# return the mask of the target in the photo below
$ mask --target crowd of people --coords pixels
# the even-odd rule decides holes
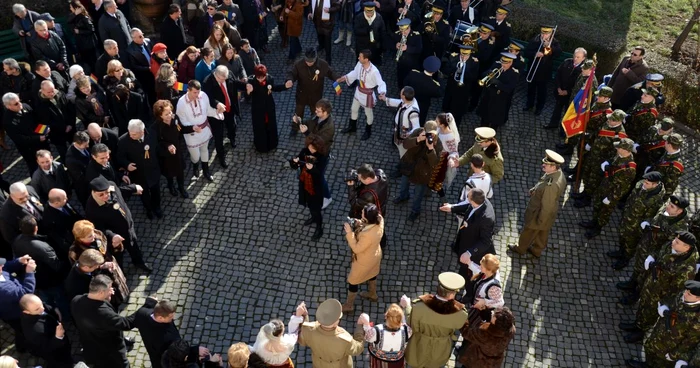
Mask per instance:
[[[39,14],[18,3],[13,6],[14,28],[25,53],[24,61],[5,58],[0,82],[3,110],[0,148],[11,150],[4,137],[6,132],[28,169],[30,183],[0,181],[0,318],[15,331],[15,349],[45,359],[47,367],[71,367],[78,358],[95,367],[128,367],[127,348],[133,344],[122,332],[138,328],[153,367],[223,366],[223,357],[182,338],[173,322],[177,305],[150,297],[136,313],[125,317],[117,313],[128,301],[130,291],[124,272],[124,250],[137,270],[148,274],[154,271],[143,255],[128,201],[138,195],[149,220],[161,219],[169,209],[161,207],[161,175],[172,197],[190,198],[184,174],[213,183],[211,141],[221,170],[228,168],[227,154],[237,147],[237,125],[242,120],[240,103],[250,103],[253,148],[262,154],[276,149],[280,138],[274,96],[297,85],[289,139],[303,135],[303,148],[288,162],[298,173],[299,204],[309,209],[310,217],[303,225],[316,225],[311,240],[323,238],[323,211],[333,200],[326,173],[337,132],[332,103],[322,95],[327,80],[338,92],[344,83],[352,89],[350,115],[342,134],[356,133],[361,107],[366,121],[361,140],[371,140],[375,108],[380,101],[395,109],[392,138],[399,155],[389,175],[367,163],[346,174],[348,211],[345,235],[352,258],[345,301],[329,298],[318,306],[313,323],[302,301],[287,323],[276,319],[262,326],[254,344],[236,343],[227,352],[228,367],[294,367],[291,356],[297,344],[311,348],[313,365],[351,367],[367,341],[371,367],[441,367],[454,355],[464,367],[501,367],[517,323],[507,306],[495,244],[494,187],[504,179],[504,158],[496,133],[508,120],[516,84],[527,83],[526,111],[542,114],[554,74],[554,111],[544,128],[560,128],[564,111],[592,77],[593,102],[584,133],[543,152],[540,180],[532,187],[518,244],[509,245],[510,256],[543,256],[569,180],[577,208],[593,207],[591,220],[580,222],[588,239],[598,236],[617,206],[622,210],[618,250],[609,252],[615,271],[634,263],[632,278],[616,286],[626,293],[619,303],[638,306],[635,321],[620,323],[628,343],[645,341],[646,363],[629,358],[630,367],[700,366],[700,290],[697,243],[700,230],[700,212],[690,216],[690,202],[676,190],[684,170],[681,148],[684,142],[672,119],[659,117],[663,76],[648,73],[643,47],[636,47],[599,86],[586,50],[580,47],[554,71],[555,60],[562,54],[554,25],[542,25],[539,34],[524,45],[511,38],[509,0],[461,1],[451,8],[440,1],[417,1],[187,0],[169,6],[156,44],[130,24],[131,0],[71,0],[66,30],[49,14]],[[402,300],[387,307],[383,323],[373,324],[367,314],[359,314],[354,335],[339,327],[340,318],[355,311],[355,298],[379,301],[377,282],[387,247],[388,206],[411,201],[409,223],[420,218],[423,198],[431,191],[444,201],[439,211],[455,214],[456,236],[452,247],[460,269],[439,274],[435,293]],[[284,78],[272,78],[263,62],[270,51],[267,18],[273,18],[290,66]],[[459,153],[460,126],[471,111],[481,118],[473,146]],[[354,45],[358,63],[344,74],[331,66],[333,50]],[[398,98],[389,97],[381,65],[395,60]],[[446,193],[461,167],[469,173],[456,203],[447,203]],[[300,40],[305,17],[316,31],[318,47],[303,50]],[[63,323],[75,325],[82,351],[75,357]],[[399,193],[390,200],[389,179],[400,180]],[[429,116],[432,99],[442,99],[439,115]],[[16,360],[3,355],[0,368],[16,368]],[[565,157],[577,152],[576,166],[570,168]],[[337,22],[338,38],[331,40]],[[303,119],[308,106],[312,117]]]

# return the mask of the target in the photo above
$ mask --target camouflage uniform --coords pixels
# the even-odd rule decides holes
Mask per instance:
[[[699,208],[689,221],[689,230],[696,238],[700,239],[700,208]]]
[[[616,151],[613,143],[618,140],[627,137],[624,126],[621,123],[619,126],[612,128],[606,125],[598,131],[597,135],[591,147],[590,152],[586,155],[586,159],[583,163],[583,172],[582,176],[584,184],[584,195],[589,198],[592,197],[603,175],[600,169],[600,164],[611,157],[616,156]]]
[[[636,161],[640,168],[645,168],[650,165],[659,161],[665,152],[665,146],[666,142],[664,139],[664,135],[659,133],[659,126],[655,125],[647,129],[647,130],[637,142],[639,145],[636,156]],[[639,170],[638,174],[644,174],[643,170]]]
[[[586,138],[586,142],[592,146],[595,139],[600,129],[602,129],[607,121],[607,115],[611,114],[613,111],[611,107],[611,103],[609,101],[606,103],[601,103],[595,102],[591,110],[590,115],[589,121],[587,122],[585,134]]]
[[[660,302],[670,308],[665,317],[658,318],[651,334],[644,344],[645,353],[647,366],[657,368],[673,368],[677,359],[689,361],[695,351],[696,346],[700,341],[700,304],[690,305],[683,302],[682,293],[675,296],[668,304]],[[672,361],[668,361],[665,357],[667,353]]]
[[[630,117],[626,124],[627,133],[633,140],[638,141],[645,132],[656,123],[656,119],[658,115],[658,111],[655,106],[655,102],[652,102],[645,104],[640,101],[636,104],[629,113]]]
[[[615,154],[615,157],[605,169],[604,176],[596,190],[593,200],[593,221],[597,221],[598,228],[601,228],[607,224],[614,209],[617,203],[623,195],[627,192],[634,181],[636,170],[636,165],[633,160],[633,155],[631,154],[627,157],[621,157]],[[611,202],[607,205],[602,202],[606,198]]]
[[[622,218],[619,229],[619,237],[620,249],[625,260],[633,257],[638,244],[642,236],[642,230],[639,225],[643,221],[654,216],[658,209],[664,204],[663,197],[665,193],[663,183],[661,183],[655,188],[650,191],[643,190],[643,180],[640,180],[632,191],[628,199],[622,212]]]
[[[663,181],[666,191],[665,199],[671,196],[679,184],[680,178],[684,173],[684,167],[680,157],[681,153],[680,151],[670,155],[667,151],[662,155],[661,159],[652,166],[651,170],[660,172],[663,176]]]
[[[657,302],[671,297],[684,290],[684,285],[685,281],[694,279],[695,273],[695,268],[698,258],[697,250],[693,245],[688,252],[677,254],[672,253],[671,242],[668,242],[662,249],[657,257],[652,255],[655,259],[646,272],[646,280],[642,288],[639,305],[636,316],[636,324],[645,331],[652,327],[658,317],[657,308]]]

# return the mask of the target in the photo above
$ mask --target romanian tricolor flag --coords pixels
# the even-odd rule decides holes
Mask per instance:
[[[93,74],[90,75],[90,80],[95,83],[98,83],[98,78]]]
[[[259,21],[261,25],[264,21],[264,13],[259,13]]]
[[[180,92],[186,92],[187,90],[187,85],[180,82],[175,82],[175,84],[173,84],[173,89]]]
[[[333,87],[335,91],[336,95],[340,95],[342,92],[342,90],[339,83],[337,82],[333,82]]]
[[[47,134],[48,126],[43,124],[38,124],[35,129],[34,132],[43,136],[46,132]]]
[[[224,14],[225,18],[230,20],[229,16],[229,12],[226,10],[225,10],[220,11]]]
[[[590,115],[590,107],[593,93],[592,89],[593,81],[595,77],[595,66],[591,69],[591,73],[586,82],[585,87],[578,91],[578,92],[572,101],[561,123],[567,138],[567,139],[582,133],[585,131]]]
[[[359,82],[360,88],[365,88],[365,85],[363,81],[361,79]]]

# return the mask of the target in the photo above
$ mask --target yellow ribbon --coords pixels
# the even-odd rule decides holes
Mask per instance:
[[[146,150],[144,156],[145,159],[149,159],[150,157],[149,152],[150,151]]]

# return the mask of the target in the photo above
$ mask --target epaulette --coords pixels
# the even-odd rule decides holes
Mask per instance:
[[[455,57],[459,54],[455,52],[454,52],[450,54],[451,57]]]
[[[550,175],[549,179],[548,177],[547,186],[551,186],[553,182],[553,178]]]
[[[474,57],[472,57],[473,60],[478,63],[479,62],[478,58]]]
[[[397,30],[396,32],[395,30],[395,34],[400,34],[401,32],[401,30]]]
[[[442,18],[442,22],[449,25],[449,22],[447,20],[443,19]]]
[[[495,16],[491,16],[491,17],[488,18],[490,19],[496,19],[496,17]]]
[[[495,37],[490,37],[489,42],[490,45],[494,45],[495,43]]]
[[[419,35],[421,34],[417,31],[413,31],[411,32],[415,35]]]
[[[436,85],[440,86],[440,83],[436,80],[431,78],[431,79]]]
[[[509,22],[505,22],[508,27],[511,28],[512,28],[511,24]]]
[[[511,68],[515,73],[519,73],[519,70],[516,68]]]
[[[525,62],[525,60],[523,56],[519,56],[520,61]]]

